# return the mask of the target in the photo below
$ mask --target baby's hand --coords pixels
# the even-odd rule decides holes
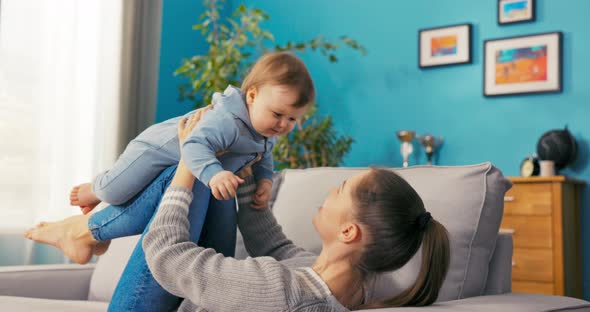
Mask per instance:
[[[212,177],[209,183],[213,196],[218,200],[227,200],[235,196],[237,188],[239,184],[244,183],[244,180],[229,171],[221,171]]]
[[[257,188],[256,192],[252,197],[253,202],[251,207],[257,209],[263,209],[268,207],[268,204],[271,197],[272,187],[272,180],[268,179],[262,179],[257,182]]]

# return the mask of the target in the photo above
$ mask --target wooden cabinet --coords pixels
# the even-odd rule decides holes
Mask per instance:
[[[513,182],[513,188],[506,193],[504,201],[504,213],[500,232],[512,233],[514,242],[514,252],[512,262],[512,291],[561,295],[582,298],[581,270],[580,209],[580,195],[584,182],[560,176],[552,177],[533,177],[529,178],[517,177],[508,178]]]

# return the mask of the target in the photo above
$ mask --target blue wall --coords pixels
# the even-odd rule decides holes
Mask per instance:
[[[205,11],[201,1],[197,0],[174,0],[172,1],[163,1],[162,25],[157,105],[156,110],[156,122],[163,121],[184,114],[194,108],[192,104],[188,101],[182,102],[178,101],[179,94],[178,85],[186,82],[179,77],[175,77],[173,73],[182,64],[182,60],[197,54],[202,54],[207,52],[208,46],[205,40],[199,31],[192,30],[192,26],[199,22],[199,16]],[[231,9],[231,2],[226,7],[220,14],[226,16]]]
[[[345,34],[360,41],[370,53],[365,57],[344,48],[339,54],[340,63],[332,64],[319,54],[309,52],[302,55],[316,83],[320,113],[332,115],[339,131],[351,135],[356,141],[344,164],[348,166],[364,166],[372,164],[392,166],[400,166],[399,144],[394,131],[411,128],[419,133],[429,132],[446,137],[437,162],[442,165],[457,165],[491,161],[507,175],[518,175],[520,161],[535,150],[537,139],[547,130],[568,125],[580,144],[578,162],[562,173],[590,181],[590,168],[588,164],[588,141],[590,137],[590,89],[588,85],[590,34],[587,14],[590,10],[590,0],[537,1],[537,20],[532,23],[498,26],[496,22],[496,1],[450,0],[441,1],[423,0],[403,1],[375,0],[362,2],[355,0],[308,0],[286,1],[246,0],[246,4],[261,8],[270,14],[272,20],[265,25],[280,43],[290,40],[306,40],[320,34],[333,39]],[[563,52],[564,93],[560,94],[483,98],[482,93],[482,44],[485,39],[520,35],[558,30],[564,33]],[[467,22],[473,23],[473,64],[421,70],[417,66],[417,34],[419,29]],[[164,38],[179,35],[189,38],[190,27],[171,11],[186,14],[187,3],[167,1],[165,5],[161,62],[178,64],[180,57],[190,50],[203,47],[176,38],[175,44]],[[586,187],[583,196],[582,221],[585,297],[590,300],[590,187]],[[175,106],[180,110],[181,105],[175,102],[177,94],[169,89],[177,83],[166,77],[168,68],[162,66],[160,88],[166,87],[165,93],[160,89],[158,116],[159,120]],[[421,155],[411,163],[425,163]]]

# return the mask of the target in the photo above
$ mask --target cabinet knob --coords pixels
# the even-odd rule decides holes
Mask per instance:
[[[514,235],[516,231],[514,230],[516,229],[504,228],[500,228],[499,233],[504,234],[509,234]]]
[[[504,199],[505,202],[511,202],[515,201],[515,197],[513,196],[505,196]]]

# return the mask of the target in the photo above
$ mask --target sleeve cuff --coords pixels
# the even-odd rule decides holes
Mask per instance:
[[[193,197],[193,194],[191,189],[181,186],[170,186],[166,191],[162,199],[162,206],[168,203],[180,201],[184,206],[188,207],[192,201]]]
[[[258,168],[258,170],[253,170],[254,176],[256,181],[258,181],[262,179],[268,179],[272,180],[273,178],[273,172],[270,170],[265,169],[267,168]]]
[[[202,171],[198,179],[206,186],[209,188],[209,183],[212,177],[223,170],[223,168],[220,164],[214,163],[205,167]]]

